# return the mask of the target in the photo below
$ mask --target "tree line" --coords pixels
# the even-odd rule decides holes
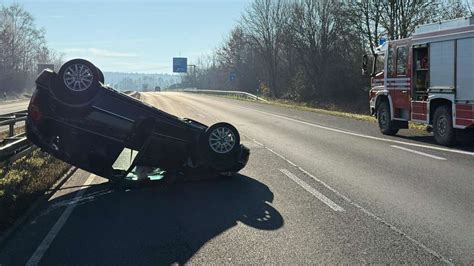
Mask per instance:
[[[154,91],[157,86],[164,88],[169,87],[180,82],[180,77],[175,75],[169,74],[153,74],[135,73],[113,72],[104,72],[105,78],[108,84],[114,88],[120,90],[127,90],[150,91]]]
[[[430,0],[361,0],[357,1],[315,0],[254,0],[243,13],[239,21],[224,41],[211,55],[204,56],[196,62],[197,67],[183,78],[182,86],[209,89],[237,90],[260,94],[271,97],[303,102],[313,105],[358,112],[366,112],[369,84],[368,77],[361,76],[361,59],[364,54],[373,54],[380,38],[395,39],[405,38],[411,35],[418,25],[472,15],[472,2],[463,0],[436,1]]]
[[[34,20],[33,16],[18,4],[8,5],[0,5],[0,97],[6,95],[11,96],[30,91],[34,85],[34,80],[37,74],[37,63],[44,63],[60,65],[62,60],[62,56],[46,46],[45,30],[37,27]]]

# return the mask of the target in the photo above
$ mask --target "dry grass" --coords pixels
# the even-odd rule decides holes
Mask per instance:
[[[0,129],[0,140],[2,140],[8,137],[8,128],[6,127]],[[14,134],[17,135],[25,132],[25,127],[24,125],[20,125],[22,126],[15,127]]]
[[[39,150],[37,150],[30,154],[16,161],[7,168],[0,169],[0,231],[4,230],[9,226],[23,213],[27,210],[32,203],[55,183],[71,166],[55,158],[50,155]]]
[[[356,120],[365,121],[373,123],[377,123],[377,119],[373,116],[362,114],[354,113],[338,110],[336,106],[325,106],[324,108],[311,106],[306,103],[297,102],[289,100],[264,98],[268,102],[258,102],[261,103],[288,108],[289,108],[329,115],[347,118]],[[425,131],[426,125],[410,122],[409,123],[409,128],[414,130]],[[255,102],[255,100],[244,97],[223,96],[219,95],[214,95],[216,96],[234,99]]]

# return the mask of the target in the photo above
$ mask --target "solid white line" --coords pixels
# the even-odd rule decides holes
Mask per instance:
[[[420,155],[435,159],[440,160],[447,160],[446,158],[440,157],[433,155],[429,154],[414,150],[403,147],[402,147],[395,145],[391,145],[391,147],[395,148],[409,152]]]
[[[421,242],[408,235],[400,229],[387,221],[368,210],[363,207],[335,189],[326,183],[322,180],[313,175],[301,167],[297,166],[297,168],[305,174],[331,191],[341,198],[370,217],[376,220],[385,225],[393,231],[399,234],[407,239],[427,252],[436,257],[448,265],[453,265],[453,263],[449,260],[434,250],[430,248]],[[249,137],[251,139],[256,143],[260,143],[254,139]],[[282,169],[281,171],[286,169]]]
[[[282,155],[265,146],[264,145],[265,149],[266,149],[274,154],[287,162],[291,165],[295,167],[298,166],[292,162]]]
[[[344,212],[345,212],[345,210],[321,193],[302,180],[286,169],[280,169],[280,171],[288,177],[307,191],[329,207],[335,211]]]
[[[359,137],[369,139],[387,142],[392,143],[401,144],[409,146],[417,147],[435,150],[448,152],[466,155],[474,156],[474,152],[470,152],[440,147],[433,146],[420,144],[401,141],[371,136],[339,129],[329,127],[316,124],[284,116],[251,108],[236,106],[238,108],[246,109],[272,116],[299,123],[306,125],[311,126],[330,131]]]
[[[244,136],[252,140],[253,142],[269,151],[287,162],[288,163],[294,167],[297,167],[297,165],[288,159],[284,156],[276,152],[270,148],[259,142],[253,138],[249,136],[242,133],[240,133]]]
[[[26,264],[27,266],[34,265],[38,265],[43,256],[48,249],[51,244],[66,222],[69,217],[77,204],[79,197],[80,199],[87,189],[80,189],[75,195],[73,201],[74,203],[68,206],[62,214],[46,236]],[[86,181],[83,186],[89,186],[93,181],[96,175],[90,175]]]
[[[256,144],[260,146],[264,146],[265,145],[261,143],[253,139],[253,140]]]
[[[453,265],[453,263],[449,260],[434,250],[428,247],[421,242],[406,234],[402,230],[388,222],[382,218],[371,212],[327,184],[322,180],[313,175],[301,167],[297,166],[298,169],[315,180],[340,197],[356,208],[360,210],[367,215],[385,225],[393,231],[399,234],[407,239],[419,247],[437,258],[443,262],[449,265]],[[401,141],[392,140],[374,137],[356,133],[348,132],[302,121],[278,115],[266,112],[251,108],[242,107],[237,105],[233,105],[234,107],[239,108],[246,109],[281,118],[320,128],[329,130],[340,133],[353,135],[366,138],[389,142],[435,149],[464,154],[470,155],[474,155],[474,153],[465,152],[461,151],[442,148],[424,145],[403,142]],[[261,143],[254,139],[249,137],[251,139],[257,144],[266,147]]]
[[[353,201],[349,198],[330,186],[323,181],[302,168],[298,166],[298,169],[318,182],[337,195],[345,200],[350,204],[360,210],[367,215],[387,226],[392,230],[397,233],[401,235],[427,252],[431,254],[439,259],[445,263],[449,265],[453,265],[453,263],[443,256],[434,250],[428,247],[421,242],[413,238],[402,231],[402,230],[388,222],[382,218],[371,212],[357,203]]]

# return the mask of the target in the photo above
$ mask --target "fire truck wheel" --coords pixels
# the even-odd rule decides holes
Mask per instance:
[[[434,137],[437,143],[443,145],[448,146],[452,146],[455,142],[455,131],[453,127],[452,112],[450,107],[446,105],[442,105],[444,106],[440,106],[435,110],[433,122],[433,127]]]
[[[391,120],[390,106],[389,106],[388,102],[384,101],[380,105],[377,111],[377,115],[379,127],[381,132],[386,135],[395,135],[399,130],[399,129],[396,124],[393,120]]]

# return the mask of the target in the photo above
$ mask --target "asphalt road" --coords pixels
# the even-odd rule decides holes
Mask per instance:
[[[169,186],[150,186],[124,189],[110,186],[101,178],[79,171],[3,246],[0,255],[0,265],[34,264],[51,265],[97,265],[118,264],[149,265],[179,263],[202,264],[230,264],[401,263],[453,263],[474,264],[474,154],[472,146],[449,149],[431,144],[431,138],[424,136],[414,137],[413,132],[405,131],[395,138],[379,134],[376,124],[274,106],[215,97],[180,93],[144,93],[141,98],[146,102],[178,116],[189,117],[208,124],[220,121],[232,122],[241,131],[241,141],[251,149],[251,161],[238,177],[207,181],[180,183]]]
[[[0,102],[0,115],[5,114],[7,114],[15,112],[23,111],[27,109],[29,102],[28,100],[18,100],[20,101]],[[8,130],[8,126],[0,126],[0,132],[2,131],[6,131]],[[24,125],[24,122],[19,122],[15,124],[15,127],[22,126]]]
[[[3,114],[11,113],[15,112],[22,111],[26,110],[29,102],[28,100],[20,100],[22,101],[4,102],[0,102],[0,115]]]

